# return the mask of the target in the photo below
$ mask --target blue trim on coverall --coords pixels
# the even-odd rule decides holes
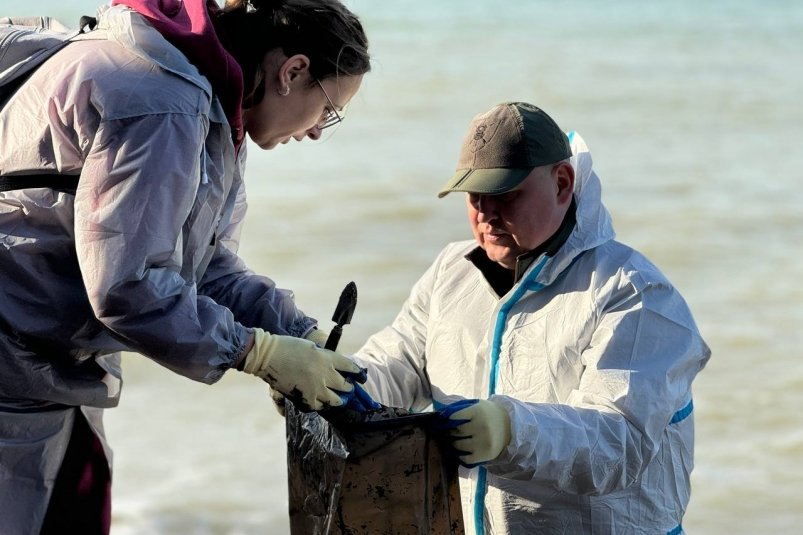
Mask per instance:
[[[671,419],[670,424],[676,424],[684,420],[692,414],[694,408],[693,405],[693,400],[690,400],[686,406],[676,412]],[[669,531],[668,531],[666,535],[680,535],[684,532],[681,524]]]
[[[688,404],[683,408],[676,412],[671,419],[670,424],[676,424],[687,418],[691,414],[693,410],[693,400],[690,400]]]
[[[488,397],[495,395],[497,379],[499,371],[499,358],[501,351],[501,343],[507,321],[507,317],[510,310],[521,298],[527,291],[537,292],[545,286],[534,281],[550,257],[545,256],[521,283],[509,300],[503,304],[497,316],[494,332],[491,353],[491,365],[488,392]],[[484,535],[484,502],[486,491],[486,480],[487,476],[485,467],[479,467],[478,477],[474,505],[474,514],[475,530],[478,535]]]

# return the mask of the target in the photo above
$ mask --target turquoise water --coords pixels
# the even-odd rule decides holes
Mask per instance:
[[[466,126],[473,115],[503,100],[528,100],[545,108],[566,130],[578,130],[591,148],[620,240],[640,248],[665,271],[686,296],[713,351],[712,360],[695,385],[698,442],[691,503],[684,525],[689,534],[798,533],[803,519],[803,418],[802,309],[803,244],[803,154],[795,145],[803,139],[803,75],[799,67],[803,45],[803,3],[789,1],[564,2],[560,1],[355,0],[348,4],[361,15],[372,42],[374,65],[343,124],[321,143],[292,144],[267,153],[251,147],[248,180],[250,209],[241,252],[253,268],[294,289],[299,304],[326,327],[342,286],[354,279],[360,292],[353,323],[345,329],[341,349],[354,349],[372,332],[391,320],[413,283],[446,241],[470,237],[460,196],[438,200],[434,194],[451,173]],[[125,358],[126,383],[121,406],[107,414],[108,433],[115,449],[114,534],[287,534],[283,422],[274,412],[263,388],[249,377],[231,376],[212,388],[188,382],[133,354]],[[96,4],[39,0],[5,6],[4,14],[56,14],[70,24]]]

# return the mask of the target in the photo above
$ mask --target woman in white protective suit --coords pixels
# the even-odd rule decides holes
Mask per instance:
[[[611,218],[601,202],[601,185],[583,140],[576,134],[565,135],[544,111],[525,103],[506,103],[474,118],[462,149],[457,173],[441,193],[466,192],[468,214],[475,240],[448,244],[417,283],[393,324],[372,336],[355,356],[368,370],[366,389],[379,403],[418,411],[439,410],[461,462],[461,493],[466,531],[479,534],[678,534],[689,497],[689,478],[693,462],[692,381],[711,355],[682,297],[654,265],[636,251],[614,240]]]
[[[96,28],[72,40],[35,70],[0,108],[0,276],[4,282],[0,304],[0,533],[108,532],[110,520],[110,458],[102,427],[102,409],[117,405],[120,389],[119,351],[135,351],[190,379],[212,384],[233,367],[263,378],[273,388],[312,408],[343,404],[360,369],[342,355],[319,348],[326,335],[296,306],[291,292],[250,271],[237,255],[239,228],[246,210],[243,177],[246,134],[263,150],[291,140],[318,139],[323,129],[337,122],[370,67],[365,34],[358,19],[337,0],[236,0],[221,8],[207,0],[117,0],[99,11]]]

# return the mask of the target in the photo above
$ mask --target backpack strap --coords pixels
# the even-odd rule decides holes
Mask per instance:
[[[45,61],[77,37],[90,31],[97,26],[97,18],[86,16],[81,17],[78,30],[71,30],[51,17],[26,17],[20,18],[0,17],[0,107],[29,75]]]
[[[6,176],[0,175],[0,192],[34,188],[49,188],[69,194],[74,195],[76,191],[79,179],[79,175],[51,174],[37,174],[35,175],[16,175]]]
[[[97,27],[97,18],[85,16],[80,18],[78,31],[72,31],[51,17],[10,18],[4,17],[0,18],[0,108],[4,105],[6,100],[11,96],[36,68],[75,38]],[[0,176],[0,192],[32,188],[48,188],[74,195],[78,184],[78,175],[53,174],[39,174]]]

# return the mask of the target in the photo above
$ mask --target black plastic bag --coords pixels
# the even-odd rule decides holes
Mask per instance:
[[[364,413],[343,409],[331,409],[325,412],[325,417],[313,412],[300,412],[289,400],[286,406],[290,527],[293,535],[338,535],[381,534],[406,535],[441,534],[460,535],[464,534],[456,461],[445,455],[446,447],[430,429],[434,413],[411,414],[404,410],[386,407]]]

